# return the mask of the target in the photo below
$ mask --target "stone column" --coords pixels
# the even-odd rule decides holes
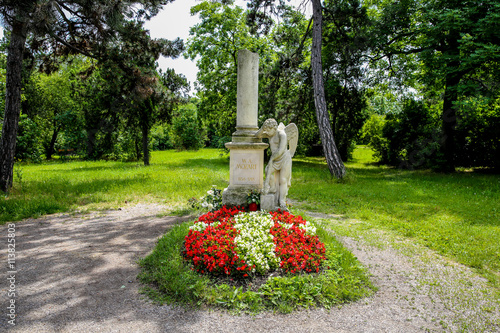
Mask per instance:
[[[241,137],[253,137],[258,128],[257,119],[258,121],[258,80],[259,58],[258,54],[245,50],[240,50],[238,53],[237,92],[237,118],[236,131],[233,135],[233,139],[241,139]]]
[[[264,160],[264,150],[269,146],[254,135],[258,130],[258,77],[259,59],[258,54],[245,50],[239,50],[238,55],[237,109],[237,119],[236,130],[232,136],[232,142],[224,144],[230,151],[230,179],[229,186],[223,192],[223,204],[228,206],[247,205],[246,198],[248,193],[252,190],[261,190],[263,186]]]

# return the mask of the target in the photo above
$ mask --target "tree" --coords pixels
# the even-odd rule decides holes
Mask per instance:
[[[113,76],[103,68],[105,64],[99,64],[95,61],[92,61],[90,66],[78,73],[74,73],[75,77],[73,88],[74,98],[81,107],[85,137],[85,151],[84,156],[88,159],[97,159],[112,151],[115,140],[115,135],[120,125],[119,110],[121,109],[118,100],[122,97],[118,93],[117,87],[120,86],[114,81],[122,77],[115,66],[115,70],[116,76]]]
[[[2,16],[8,21],[11,27],[11,38],[8,50],[6,77],[6,91],[4,120],[0,145],[0,189],[6,193],[11,188],[13,179],[13,168],[17,133],[20,114],[21,92],[22,64],[24,49],[24,44],[26,39],[28,20],[28,14],[31,9],[32,5],[30,1],[19,1],[17,6],[3,6]]]
[[[441,124],[442,129],[441,150],[445,160],[440,169],[451,172],[456,167],[457,144],[457,126],[459,121],[457,117],[458,102],[461,97],[477,93],[488,93],[489,85],[484,83],[489,68],[500,62],[500,32],[498,28],[498,18],[500,14],[500,2],[493,0],[477,2],[455,0],[447,1],[441,0],[435,1],[406,0],[398,2],[378,1],[372,10],[378,7],[377,20],[373,33],[374,41],[380,53],[372,58],[376,60],[385,59],[386,70],[397,72],[397,67],[407,60],[407,56],[416,55],[422,66],[414,69],[418,70],[420,81],[435,92],[443,90],[442,99]]]
[[[203,118],[214,136],[221,137],[229,137],[234,130],[236,118],[237,56],[239,49],[247,49],[253,52],[258,52],[260,56],[260,67],[262,68],[271,61],[268,56],[271,41],[266,38],[259,38],[252,36],[246,23],[246,15],[241,7],[205,1],[191,8],[191,15],[199,14],[201,22],[191,28],[187,48],[186,56],[193,60],[198,56],[197,65],[199,70],[197,75],[198,83],[198,95],[200,99],[198,106],[199,116]],[[228,3],[233,5],[233,0]]]
[[[259,102],[265,118],[274,118],[287,123],[294,122],[300,129],[300,140],[298,148],[299,153],[315,155],[320,153],[317,148],[320,141],[315,112],[312,83],[312,74],[310,62],[311,48],[311,32],[312,20],[307,20],[303,14],[291,7],[284,7],[280,17],[280,22],[275,24],[269,35],[276,53],[273,57],[275,59],[262,75]]]
[[[173,119],[172,126],[173,143],[175,148],[179,150],[190,149],[197,150],[203,146],[203,137],[204,135],[200,120],[197,115],[197,110],[195,105],[191,103],[180,107],[175,118]]]
[[[313,38],[311,60],[313,75],[314,98],[315,102],[318,126],[320,131],[321,139],[326,160],[328,166],[331,174],[338,178],[344,178],[346,170],[336,146],[330,122],[326,101],[324,87],[322,59],[322,18],[323,20],[322,8],[320,0],[311,0],[313,8]]]
[[[366,73],[366,62],[365,58],[369,51],[368,34],[370,23],[366,9],[358,0],[337,0],[325,2],[324,13],[325,22],[323,36],[325,43],[323,50],[323,63],[327,104],[336,141],[340,156],[345,161],[349,159],[366,117],[367,97],[367,88],[369,83]]]
[[[276,24],[264,35],[252,34],[247,24],[248,12],[230,3],[226,5],[205,2],[192,8],[192,13],[198,13],[203,21],[192,28],[186,54],[193,59],[198,57],[198,93],[199,101],[198,106],[199,116],[203,118],[204,124],[207,128],[210,142],[215,147],[223,147],[222,141],[227,140],[234,130],[236,105],[236,81],[237,53],[239,49],[246,48],[258,53],[260,58],[259,65],[259,119],[275,118],[285,123],[294,122],[301,128],[301,138],[299,146],[300,153],[309,153],[319,140],[319,136],[314,113],[310,63],[310,33],[311,21],[305,20],[304,15],[290,7],[284,7],[280,22]]]
[[[313,88],[314,92],[314,98],[317,122],[326,161],[331,174],[337,178],[342,178],[346,175],[346,170],[336,146],[326,102],[323,73],[322,56],[323,8],[320,0],[311,0],[313,12],[313,33],[311,59]],[[258,28],[262,26],[266,27],[271,23],[270,14],[281,12],[286,5],[284,1],[280,0],[277,5],[272,0],[253,0],[248,4],[251,11],[249,18],[251,23]]]
[[[56,143],[61,134],[65,132],[69,133],[70,129],[77,125],[77,120],[80,109],[73,96],[74,79],[73,71],[83,69],[82,59],[71,58],[56,71],[50,74],[39,73],[35,73],[31,75],[28,82],[24,84],[23,92],[24,96],[22,104],[22,112],[27,115],[38,124],[42,133],[42,142],[46,159],[51,159],[56,150]],[[65,149],[74,149],[78,147],[72,146]]]
[[[4,119],[0,149],[0,189],[7,193],[12,185],[14,157],[20,109],[22,63],[24,57],[25,43],[28,35],[33,37],[30,41],[30,49],[54,55],[64,55],[77,53],[96,58],[105,58],[107,46],[113,41],[125,21],[135,15],[138,20],[149,18],[157,13],[161,5],[166,4],[174,0],[152,0],[122,1],[106,0],[89,2],[84,0],[68,1],[56,1],[0,0],[0,14],[11,33],[7,62],[7,88]],[[54,58],[44,57],[49,63]]]
[[[142,154],[145,165],[149,165],[149,146],[148,142],[149,132],[155,121],[169,117],[174,105],[181,101],[176,94],[180,92],[169,90],[174,89],[184,90],[187,85],[186,79],[181,83],[182,79],[174,78],[178,75],[171,71],[167,71],[161,80],[156,70],[156,61],[160,55],[176,58],[183,50],[183,43],[178,40],[173,42],[162,39],[152,40],[140,22],[128,22],[123,28],[117,43],[113,47],[109,48],[107,58],[102,61],[102,69],[108,79],[113,81],[113,95],[117,96],[116,103],[121,109],[121,115],[126,118],[127,126],[140,129],[142,140]],[[176,83],[169,86],[169,82]]]

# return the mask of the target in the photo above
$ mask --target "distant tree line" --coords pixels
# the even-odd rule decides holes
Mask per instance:
[[[0,0],[0,15],[7,29],[5,68],[5,100],[0,148],[0,189],[7,193],[12,185],[13,169],[21,110],[25,109],[25,116],[33,117],[34,108],[28,110],[28,104],[35,101],[27,99],[23,106],[23,89],[27,87],[34,72],[52,73],[58,70],[61,63],[79,54],[95,61],[87,70],[87,74],[78,74],[88,79],[81,84],[91,86],[76,92],[81,94],[78,103],[88,103],[84,110],[87,151],[88,156],[100,157],[101,152],[98,146],[101,139],[103,146],[114,144],[111,140],[114,127],[121,125],[117,118],[123,118],[128,129],[139,129],[144,164],[149,164],[148,138],[151,126],[157,119],[167,117],[169,107],[161,107],[166,101],[173,105],[172,93],[162,82],[167,78],[155,72],[155,64],[160,55],[171,57],[177,57],[184,48],[181,40],[151,39],[143,26],[145,21],[157,14],[160,8],[174,0],[146,0],[124,1],[108,0],[94,1]],[[52,136],[57,139],[58,133],[62,128],[66,107],[62,110],[55,107],[50,111],[55,117],[47,121],[52,123]],[[46,148],[49,158],[53,152],[52,139]]]
[[[259,101],[259,124],[271,116],[284,123],[295,122],[300,128],[299,154],[325,154],[331,173],[340,178],[346,173],[342,162],[350,158],[355,144],[363,143],[371,146],[382,163],[408,168],[431,168],[451,172],[457,167],[500,167],[500,115],[500,30],[498,26],[500,2],[492,0],[477,2],[454,0],[425,1],[421,0],[388,1],[330,0],[305,2],[313,8],[313,18],[309,19],[282,0],[251,0],[247,9],[236,7],[233,0],[199,2],[190,12],[201,17],[201,22],[192,28],[186,46],[179,40],[151,39],[143,23],[172,0],[102,1],[0,1],[0,13],[7,27],[0,46],[0,90],[3,113],[1,146],[0,187],[5,192],[11,187],[13,159],[39,161],[44,158],[73,155],[89,159],[143,160],[147,166],[151,149],[222,147],[234,131],[236,110],[237,51],[244,48],[260,54]],[[195,97],[189,97],[187,80],[172,69],[162,72],[155,67],[160,55],[175,57],[183,53],[187,58],[196,59],[199,70]]]
[[[202,22],[193,28],[187,46],[187,54],[193,59],[199,57],[198,64],[200,68],[198,94],[202,117],[211,124],[217,136],[228,136],[234,122],[236,76],[235,53],[240,48],[247,48],[261,55],[259,110],[262,119],[274,117],[285,122],[295,121],[301,130],[300,151],[309,155],[320,147],[326,152],[327,146],[334,145],[334,155],[338,154],[344,162],[349,158],[355,143],[371,144],[382,163],[408,168],[432,168],[442,171],[453,171],[457,167],[500,167],[500,131],[496,130],[500,124],[500,31],[498,27],[500,2],[492,0],[482,2],[405,0],[396,2],[383,0],[364,2],[357,0],[329,0],[304,2],[313,8],[313,20],[307,19],[283,0],[251,0],[246,11],[234,6],[234,0],[214,2],[204,2],[194,7],[191,12],[200,14]],[[321,20],[321,55],[314,54],[316,30],[314,19]],[[336,176],[342,176],[342,166],[335,163],[330,169]],[[320,74],[315,74],[314,67],[321,62]],[[334,141],[327,134],[329,126],[332,130]],[[323,121],[326,109],[328,122]]]
[[[43,159],[51,159],[55,155],[64,158],[75,157],[87,159],[106,159],[130,161],[144,160],[145,164],[150,150],[172,148],[177,144],[174,133],[169,133],[169,124],[173,119],[177,120],[178,108],[185,109],[188,99],[186,95],[188,87],[185,77],[178,75],[172,70],[154,72],[146,86],[135,87],[136,94],[151,94],[145,101],[137,100],[135,95],[120,90],[127,79],[114,68],[109,69],[84,56],[74,56],[59,64],[58,69],[48,74],[37,71],[31,74],[24,86],[15,157],[17,161],[39,162]]]

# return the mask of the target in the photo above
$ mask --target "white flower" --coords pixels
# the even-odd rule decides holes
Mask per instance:
[[[269,270],[278,266],[279,261],[274,252],[275,248],[272,235],[270,234],[270,230],[274,223],[269,215],[258,212],[252,212],[250,213],[241,213],[235,216],[235,228],[240,231],[239,235],[234,240],[237,246],[238,255],[250,266],[256,265],[252,272],[258,272],[263,274]]]
[[[195,223],[193,226],[189,227],[190,230],[202,232],[202,231],[209,225],[203,222],[197,222],[199,223]]]
[[[209,226],[213,227],[214,228],[216,227],[221,223],[217,221],[211,224],[208,224],[204,222],[198,222],[188,228],[191,230],[202,232],[203,231]]]
[[[307,235],[315,235],[316,233],[316,227],[315,227],[308,221],[306,221],[305,225],[301,224],[298,225],[298,228],[304,230]],[[293,225],[294,224],[284,223],[280,223],[282,226],[288,229],[290,229]]]

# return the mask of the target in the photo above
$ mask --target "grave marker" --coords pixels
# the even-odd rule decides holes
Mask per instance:
[[[232,141],[224,145],[230,150],[230,184],[223,192],[223,204],[228,206],[247,205],[247,195],[252,190],[261,191],[263,187],[264,159],[264,151],[269,144],[263,143],[261,139],[256,137],[258,129],[258,79],[259,59],[258,54],[245,50],[240,50],[238,54],[237,101],[237,119],[236,130],[232,135]]]

